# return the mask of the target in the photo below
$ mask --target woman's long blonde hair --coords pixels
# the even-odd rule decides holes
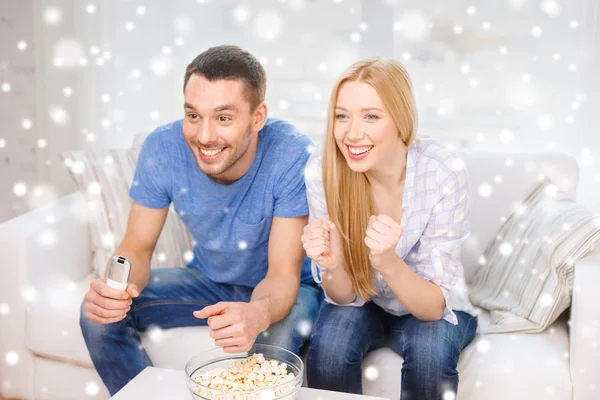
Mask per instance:
[[[345,81],[359,81],[371,85],[377,92],[396,126],[399,135],[408,147],[414,139],[417,131],[417,111],[409,76],[405,68],[397,61],[389,59],[371,58],[356,62],[345,71],[335,84],[331,93],[323,162],[323,179],[327,206],[330,219],[336,226],[341,236],[343,245],[343,254],[346,270],[358,294],[367,301],[377,293],[374,272],[369,263],[369,250],[364,241],[369,218],[377,213],[371,193],[370,185],[364,173],[358,173],[351,170],[336,143],[334,135],[335,110],[339,88]]]

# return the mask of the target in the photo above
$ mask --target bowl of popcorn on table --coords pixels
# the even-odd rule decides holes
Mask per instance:
[[[304,373],[304,366],[302,360],[292,352],[276,346],[255,344],[248,353],[230,354],[224,353],[221,348],[210,349],[192,358],[186,365],[185,369],[187,386],[194,400],[292,400],[297,398],[299,389],[302,385]]]

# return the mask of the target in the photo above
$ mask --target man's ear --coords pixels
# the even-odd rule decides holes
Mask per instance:
[[[264,126],[266,122],[268,114],[268,109],[266,104],[263,100],[257,107],[254,112],[253,117],[252,130],[255,132],[259,132]]]

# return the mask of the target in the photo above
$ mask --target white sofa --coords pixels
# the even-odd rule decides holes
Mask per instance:
[[[79,329],[79,307],[91,278],[89,233],[86,224],[77,211],[84,197],[75,193],[60,199],[51,205],[28,213],[0,225],[0,304],[9,304],[0,309],[0,390],[4,397],[45,400],[96,398],[105,399],[109,396],[93,367]],[[460,379],[458,399],[542,399],[600,399],[600,365],[599,333],[600,309],[600,255],[589,255],[576,264],[572,307],[551,328],[540,334],[520,334],[480,335],[463,351],[459,365]],[[467,282],[477,267],[477,259],[500,227],[502,216],[507,216],[514,204],[536,186],[541,174],[550,177],[561,189],[574,195],[578,179],[578,168],[575,160],[564,155],[541,154],[465,153],[465,159],[470,179],[472,236],[464,246],[463,257]],[[165,331],[158,341],[142,335],[143,343],[156,366],[182,369],[191,355],[213,346],[205,328],[179,328]],[[402,359],[389,350],[381,349],[368,354],[364,365],[376,365],[379,373],[375,380],[363,379],[365,393],[394,399],[399,397]],[[485,183],[492,186],[492,196],[483,199],[477,188]],[[14,355],[15,351],[20,358],[16,364]]]

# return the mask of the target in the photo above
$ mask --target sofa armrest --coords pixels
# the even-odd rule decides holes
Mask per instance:
[[[80,281],[92,271],[91,262],[92,258],[88,225],[85,218],[86,202],[81,194],[75,193],[61,198],[50,204],[31,211],[0,224],[0,308],[0,354],[3,358],[9,351],[17,353],[18,359],[14,366],[0,361],[1,392],[8,397],[32,398],[32,384],[33,368],[32,357],[25,345],[26,314],[29,302],[35,301],[36,295],[52,285],[64,285],[65,290],[70,282]]]
[[[77,192],[61,198],[47,206],[36,209],[0,224],[0,253],[3,257],[0,261],[0,268],[3,278],[2,282],[12,287],[26,285],[40,290],[49,286],[63,282],[76,281],[86,276],[92,271],[90,238],[85,215],[86,204],[82,195]]]
[[[597,399],[600,388],[600,337],[600,249],[597,249],[576,263],[574,271],[574,281],[570,325],[570,368],[573,387],[573,400]]]

